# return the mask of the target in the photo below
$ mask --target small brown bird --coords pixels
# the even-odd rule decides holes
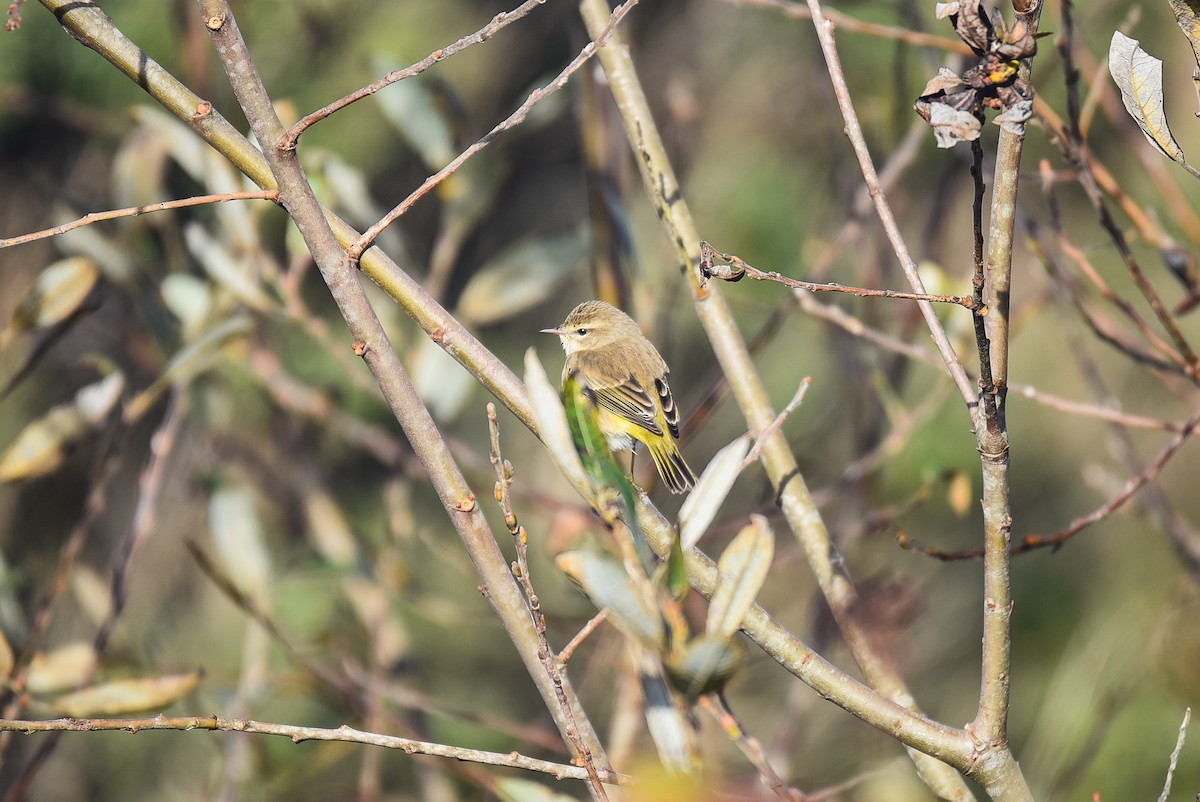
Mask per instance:
[[[642,333],[635,321],[622,311],[602,301],[594,300],[582,303],[570,313],[560,327],[541,331],[559,336],[566,354],[563,381],[573,374],[598,409],[598,425],[613,450],[634,449],[637,441],[646,445],[660,475],[673,493],[683,493],[695,484],[696,478],[675,443],[679,436],[679,412],[666,379],[668,367],[654,346]]]

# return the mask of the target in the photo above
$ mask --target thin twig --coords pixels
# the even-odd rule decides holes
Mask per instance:
[[[64,718],[40,721],[0,719],[0,730],[26,733],[120,731],[135,733],[146,731],[220,731],[283,736],[297,743],[308,741],[322,741],[364,744],[402,751],[409,755],[420,754],[488,765],[523,769],[547,774],[559,779],[587,780],[588,772],[584,768],[527,757],[514,752],[502,753],[459,747],[358,730],[344,725],[337,728],[304,727],[245,719],[228,719],[217,716],[173,717],[159,715],[151,718],[131,719],[84,719]],[[610,783],[628,782],[629,778],[613,771],[602,770],[603,780]]]
[[[1141,488],[1156,478],[1166,464],[1191,437],[1200,425],[1200,411],[1187,421],[1182,428],[1155,457],[1141,473],[1129,478],[1120,492],[1092,512],[1076,518],[1065,528],[1059,532],[1049,536],[1029,536],[1023,539],[1021,546],[1023,551],[1050,546],[1056,550],[1072,537],[1085,528],[1108,517],[1130,500]]]
[[[972,53],[969,47],[960,40],[933,35],[900,27],[867,22],[833,9],[824,9],[824,15],[840,29],[888,40],[900,41],[918,47],[927,47],[967,55]],[[795,19],[811,19],[811,13],[807,7],[799,3],[786,0],[725,0],[732,5],[773,9]]]
[[[109,441],[99,467],[91,481],[83,512],[67,536],[60,550],[54,576],[48,593],[38,604],[30,620],[29,629],[20,646],[15,661],[16,669],[6,686],[14,691],[4,707],[3,714],[5,718],[15,716],[25,709],[31,699],[24,693],[29,670],[29,663],[40,645],[53,620],[53,612],[58,602],[69,589],[71,575],[94,525],[107,510],[111,483],[115,478],[121,466],[119,455],[123,438],[115,435]],[[0,732],[0,764],[6,763],[12,743],[11,732]]]
[[[886,730],[916,748],[966,767],[973,746],[964,733],[914,714],[915,701],[892,664],[874,648],[849,612],[855,591],[785,439],[777,432],[764,447],[762,460],[793,531],[810,560],[810,564],[859,665],[878,692],[863,697],[866,686],[830,672],[830,665],[802,642],[791,639],[784,666],[845,709],[879,726],[885,720],[878,715],[888,709]],[[762,429],[775,418],[764,386],[719,287],[699,287],[699,237],[683,190],[674,172],[628,48],[616,35],[601,50],[599,55],[641,174],[643,185],[671,246],[673,255],[693,294],[695,309],[750,429]],[[910,753],[934,788],[961,799],[970,793],[962,779],[948,767],[915,752]],[[692,586],[707,595],[714,591],[717,571],[713,562],[694,550],[685,557]],[[753,607],[745,622],[745,632],[773,654],[779,654],[766,634],[773,629],[765,612]],[[603,31],[610,11],[604,0],[583,0],[580,7],[589,33],[594,37]],[[660,556],[668,551],[674,536],[653,512],[645,530]],[[867,187],[879,206],[879,181],[874,178]],[[929,325],[941,332],[941,343],[949,344],[935,314]],[[972,400],[976,392],[965,376],[961,386]],[[831,69],[844,91],[845,76],[835,64]],[[865,149],[860,127],[854,126],[858,143]],[[639,500],[639,522],[644,509],[649,506]],[[932,305],[922,303],[932,316]]]
[[[498,13],[487,25],[447,46],[435,50],[423,59],[409,66],[389,73],[369,84],[303,117],[286,132],[281,140],[281,146],[288,149],[294,149],[299,138],[308,128],[339,110],[359,100],[369,96],[394,83],[420,74],[434,65],[475,45],[485,42],[505,27],[522,18],[538,7],[544,5],[546,0],[528,0],[511,11]]]
[[[436,173],[428,178],[406,198],[366,231],[347,250],[351,261],[358,261],[383,230],[405,213],[418,201],[460,168],[462,164],[496,139],[499,135],[523,122],[534,106],[566,85],[570,77],[587,62],[630,10],[639,0],[627,0],[611,12],[607,28],[593,41],[589,41],[572,61],[549,83],[534,90],[512,114],[467,148]]]
[[[1094,510],[1073,520],[1062,530],[1051,535],[1028,535],[1010,549],[1010,555],[1015,556],[1041,548],[1050,548],[1056,551],[1070,539],[1088,527],[1109,517],[1123,506],[1140,490],[1154,480],[1172,457],[1200,427],[1200,411],[1184,424],[1174,438],[1163,448],[1143,471],[1127,480],[1122,490]],[[918,552],[943,561],[956,561],[979,558],[983,554],[979,548],[956,551],[947,551],[923,545],[909,537],[906,532],[901,531],[896,534],[898,544],[901,548]]]
[[[607,763],[600,739],[564,679],[562,691],[571,702],[566,710],[559,703],[559,689],[542,670],[536,633],[529,619],[526,602],[467,483],[367,297],[347,255],[339,243],[294,151],[280,145],[285,132],[226,0],[199,0],[202,14],[239,103],[259,143],[264,143],[262,154],[284,202],[348,326],[357,353],[361,355],[377,381],[393,415],[400,424],[471,559],[492,606],[563,736],[575,729],[597,763]]]
[[[1189,725],[1191,716],[1191,708],[1187,707],[1177,737],[1176,743],[1171,755],[1163,789],[1158,798],[1158,802],[1168,802],[1173,778],[1183,748],[1186,740],[1187,729]]]
[[[721,694],[710,694],[700,698],[699,703],[718,723],[726,735],[738,748],[754,767],[763,783],[778,797],[789,802],[805,802],[808,798],[802,791],[786,783],[772,767],[759,739],[747,733]]]
[[[583,765],[588,771],[588,781],[594,796],[602,800],[608,799],[590,750],[580,736],[571,705],[564,691],[563,678],[564,665],[557,660],[549,643],[545,616],[542,612],[538,596],[532,584],[528,559],[528,536],[512,507],[510,493],[514,470],[512,464],[503,458],[500,443],[500,435],[495,404],[489,401],[486,407],[490,438],[490,458],[496,474],[495,497],[504,516],[505,525],[514,539],[517,559],[513,566],[513,572],[525,594],[528,610],[539,640],[539,656],[544,669],[550,677],[563,710],[570,725],[566,733]]]
[[[135,216],[155,212],[223,202],[235,200],[276,200],[278,196],[277,190],[234,192],[191,197],[101,212],[93,212],[75,220],[47,229],[0,240],[0,249],[57,236],[87,225],[103,221]]]
[[[586,639],[592,633],[607,619],[607,608],[601,610],[588,621],[564,647],[558,654],[558,661],[565,665],[573,655],[575,651]]]
[[[759,460],[764,442],[776,432],[787,419],[803,401],[812,383],[812,377],[804,377],[790,401],[768,426],[755,434],[755,443],[743,459],[738,471],[740,473]]]
[[[701,241],[700,273],[704,277],[736,282],[744,278],[779,283],[792,289],[813,292],[832,292],[850,294],[856,296],[912,300],[959,305],[972,310],[980,310],[977,314],[986,314],[986,309],[979,300],[961,296],[914,293],[885,289],[861,288],[837,284],[810,282],[791,278],[774,271],[762,271],[734,255],[718,251],[705,241]]]

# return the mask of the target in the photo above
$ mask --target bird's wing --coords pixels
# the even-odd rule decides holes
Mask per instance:
[[[607,386],[588,385],[587,389],[593,396],[600,406],[641,427],[656,435],[662,435],[662,429],[656,419],[654,401],[641,385],[631,376],[624,380]]]
[[[679,439],[679,409],[675,404],[671,390],[664,376],[655,379],[655,385],[666,422],[671,433],[675,439]]]

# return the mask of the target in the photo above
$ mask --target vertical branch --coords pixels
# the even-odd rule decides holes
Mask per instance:
[[[281,145],[286,133],[257,72],[226,0],[198,0],[204,23],[209,30],[235,94],[259,143],[271,172],[280,187],[279,200],[295,222],[354,339],[356,353],[361,355],[373,374],[389,406],[404,431],[467,550],[488,597],[564,737],[577,722],[581,738],[599,763],[606,763],[603,748],[564,678],[563,690],[570,704],[560,706],[554,683],[541,666],[538,642],[524,599],[472,494],[369,302],[359,280],[314,195],[294,150]]]
[[[1000,131],[992,194],[985,274],[989,287],[989,312],[980,346],[982,379],[990,371],[990,380],[980,380],[984,403],[975,425],[981,461],[984,552],[983,636],[979,708],[970,731],[986,747],[1006,746],[1011,654],[1011,516],[1009,444],[1005,412],[1009,360],[1011,271],[1019,171],[1024,135]],[[1017,3],[1017,22],[1035,33],[1040,19],[1042,3]],[[1027,59],[1020,67],[1020,78],[1027,80],[1031,69]]]

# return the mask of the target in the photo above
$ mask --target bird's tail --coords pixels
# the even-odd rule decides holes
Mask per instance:
[[[696,484],[696,476],[686,462],[674,441],[668,438],[660,437],[658,443],[652,444],[646,444],[660,476],[668,486],[672,493],[679,494],[685,492]]]

